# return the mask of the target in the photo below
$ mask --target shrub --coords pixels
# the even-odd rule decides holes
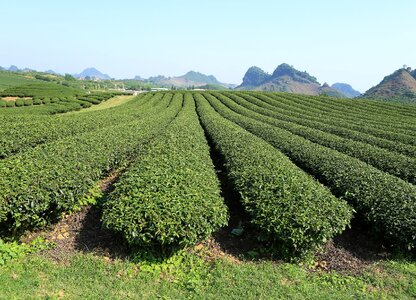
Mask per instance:
[[[25,103],[24,100],[19,98],[19,100],[18,98],[15,102],[15,106],[17,107],[21,107],[24,106]]]
[[[33,100],[33,104],[36,105],[41,105],[42,103],[42,101],[38,98],[37,98]]]
[[[336,196],[344,198],[352,204],[358,213],[371,225],[373,229],[396,246],[411,250],[416,247],[416,237],[415,233],[416,223],[416,190],[415,186],[396,177],[383,172],[357,159],[312,142],[284,130],[256,120],[253,112],[247,111],[245,117],[228,108],[216,98],[208,95],[209,102],[225,117],[267,141],[285,154],[300,167],[312,174],[322,182],[327,185]],[[224,99],[222,95],[214,94],[219,98]]]
[[[109,126],[63,138],[17,154],[9,158],[0,161],[0,191],[0,230],[18,231],[47,224],[51,216],[56,216],[63,211],[67,211],[79,206],[79,202],[98,180],[105,176],[109,171],[126,166],[127,162],[138,153],[140,146],[154,136],[170,123],[180,108],[180,103],[174,103],[168,108],[161,112],[159,107],[148,106],[146,110],[140,112],[143,118],[137,120],[137,112],[129,112],[134,115],[126,122],[113,126]]]
[[[343,231],[348,224],[352,215],[352,211],[345,201],[335,198],[330,191],[304,172],[291,162],[288,158],[264,141],[217,114],[201,95],[196,94],[197,106],[201,121],[217,150],[224,157],[227,173],[235,189],[241,196],[242,204],[251,217],[251,221],[259,230],[262,237],[272,242],[274,247],[285,257],[300,256],[310,253],[335,235]]]
[[[184,106],[176,118],[165,131],[143,148],[142,153],[137,160],[119,180],[114,191],[105,205],[103,215],[103,223],[105,227],[121,233],[131,245],[150,247],[161,247],[165,250],[188,246],[208,237],[220,227],[226,224],[227,218],[227,210],[223,200],[220,196],[219,183],[209,153],[209,149],[196,114],[193,100],[191,94],[185,94]],[[179,93],[174,96],[174,101],[179,101],[183,96]]]
[[[32,106],[33,104],[33,100],[31,99],[24,99],[24,106]]]

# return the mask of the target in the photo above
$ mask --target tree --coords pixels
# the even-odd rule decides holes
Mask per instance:
[[[65,74],[64,78],[66,79],[64,80],[71,81],[75,81],[76,80],[72,75],[67,73],[68,74]]]

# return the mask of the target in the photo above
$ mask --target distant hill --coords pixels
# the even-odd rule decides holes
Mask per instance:
[[[190,71],[184,75],[175,78],[184,80],[186,82],[207,83],[205,84],[222,84],[212,75],[206,75],[199,72],[191,71]]]
[[[416,79],[416,69],[412,71],[409,73],[413,76],[412,77]]]
[[[390,100],[395,101],[416,102],[416,85],[415,70],[412,71],[410,68],[402,68],[387,76],[377,85],[368,90],[362,97],[365,98]]]
[[[344,95],[338,91],[332,88],[327,84],[321,85],[316,78],[310,75],[306,71],[302,72],[287,64],[285,63],[279,65],[271,75],[259,68],[254,66],[248,69],[248,70],[244,76],[242,84],[235,89],[241,90],[249,90],[272,91],[295,93],[311,95],[319,95],[324,94],[335,97],[344,97]]]
[[[355,90],[351,87],[351,85],[344,83],[335,83],[330,87],[334,89],[335,89],[341,93],[346,97],[348,98],[352,98],[357,97],[361,95],[361,93]]]
[[[222,83],[216,79],[216,77],[212,75],[206,75],[202,73],[193,71],[190,71],[185,74],[180,76],[170,77],[166,77],[162,75],[157,76],[146,79],[137,79],[157,86],[169,87],[173,86],[175,87],[182,88],[208,86],[219,88],[221,86],[225,88],[231,88],[235,85],[230,84]],[[135,79],[138,77],[137,75]]]
[[[81,72],[81,73],[72,75],[76,78],[81,79],[91,78],[89,79],[95,80],[99,79],[100,80],[110,80],[111,78],[110,76],[99,71],[95,68],[91,67],[93,68],[88,68]]]
[[[238,87],[236,88],[241,89],[253,89],[259,86],[264,83],[271,78],[271,75],[267,73],[260,68],[255,66],[249,68],[243,78],[243,83]]]
[[[47,70],[43,72],[49,74],[54,75],[59,75],[59,73],[58,73],[53,70]]]
[[[11,65],[8,69],[8,71],[15,72],[16,72],[20,71],[18,67],[14,65]]]

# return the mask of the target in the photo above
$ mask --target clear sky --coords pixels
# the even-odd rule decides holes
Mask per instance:
[[[93,66],[115,78],[147,77],[162,74],[168,76],[181,75],[190,70],[215,75],[221,82],[240,83],[247,68],[256,65],[271,73],[281,63],[286,62],[303,71],[307,71],[322,83],[347,82],[362,92],[378,83],[382,78],[405,64],[416,69],[416,0],[342,0],[319,0],[311,1],[301,0],[209,1],[187,0],[119,1],[91,0],[51,1],[47,0],[29,1],[13,0],[0,3],[0,66],[7,67],[12,64],[41,70],[53,69],[60,72],[76,73]]]

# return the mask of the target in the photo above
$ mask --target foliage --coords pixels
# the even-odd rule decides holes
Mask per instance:
[[[68,81],[75,81],[76,79],[70,74],[65,74],[64,79]]]
[[[23,74],[19,74],[11,72],[5,71],[0,71],[0,91],[11,87],[16,86],[33,83],[36,82],[34,79],[28,78]]]
[[[242,85],[245,86],[252,86],[254,87],[260,85],[270,78],[270,75],[264,71],[260,68],[253,66],[248,69],[244,76]]]
[[[273,78],[284,76],[288,76],[292,77],[295,81],[310,83],[308,82],[317,83],[317,79],[306,72],[307,71],[303,72],[297,70],[292,66],[289,65],[285,63],[283,63],[276,68],[272,75],[272,79]]]
[[[222,115],[231,120],[267,141],[280,150],[299,166],[313,175],[330,188],[334,195],[341,197],[349,201],[366,222],[370,223],[373,229],[396,246],[406,249],[414,249],[416,245],[416,237],[415,233],[416,223],[416,190],[415,186],[398,178],[380,171],[357,159],[309,141],[301,137],[276,127],[256,120],[255,113],[247,111],[244,116],[239,114],[228,108],[218,100],[210,98],[210,102]],[[221,94],[215,94],[218,98],[225,99]]]
[[[173,118],[179,109],[180,104],[174,102],[172,106],[158,114],[159,107],[148,106],[148,110],[141,111],[142,118],[137,118],[137,113],[133,111],[134,118],[130,122],[106,127],[90,132],[77,134],[54,141],[35,148],[27,152],[22,152],[9,158],[0,161],[0,185],[4,187],[0,193],[0,227],[5,230],[15,231],[47,224],[51,216],[57,216],[60,212],[70,210],[78,205],[78,200],[83,197],[94,184],[112,170],[124,167],[133,156],[137,155],[140,145],[152,137],[165,127]],[[147,117],[142,117],[148,113]]]
[[[0,158],[4,158],[14,154],[28,150],[35,146],[57,140],[68,136],[90,132],[94,130],[134,120],[142,113],[137,114],[130,112],[131,107],[120,107],[109,114],[105,111],[87,115],[61,115],[51,116],[37,115],[34,113],[20,114],[18,119],[15,114],[5,115],[7,114],[0,115],[0,119],[2,124],[2,129],[0,132]],[[137,98],[132,104],[138,109],[143,105],[148,106],[159,102],[163,95],[153,96],[151,93]],[[13,110],[18,114],[22,110]],[[41,101],[48,101],[48,99],[44,99]],[[62,102],[69,104],[73,102]],[[37,109],[34,107],[29,110]],[[55,106],[54,110],[58,109]]]
[[[256,117],[256,119],[275,126],[289,131],[294,134],[301,136],[311,141],[357,158],[381,170],[401,178],[412,183],[416,183],[416,159],[412,158],[361,142],[343,138],[333,134],[327,133],[317,129],[301,125],[296,123],[303,123],[304,119],[292,117],[287,113],[280,113],[274,110],[275,107],[267,104],[255,97],[249,95],[243,94],[228,93],[227,96],[234,101],[223,100],[236,111],[251,116]]]
[[[52,244],[48,242],[42,237],[37,237],[32,241],[28,244],[15,242],[5,242],[0,239],[0,266],[4,266],[7,263],[13,260],[22,258],[29,254],[38,252],[49,248],[53,246]]]
[[[19,97],[14,106],[20,107],[25,106],[37,105],[55,103],[59,103],[59,106],[55,107],[55,109],[44,110],[45,113],[59,113],[91,107],[92,104],[98,104],[111,98],[118,95],[122,95],[125,93],[119,92],[93,92],[88,94],[81,90],[67,87],[54,83],[35,83],[33,84],[16,86],[8,89],[0,93],[2,96]],[[30,97],[34,99],[19,99],[23,97]],[[4,106],[0,105],[0,107],[5,107],[8,105]]]
[[[1,296],[6,299],[23,299],[29,297],[35,299],[124,299],[128,298],[135,299],[343,299],[414,299],[416,295],[416,263],[396,261],[379,264],[366,270],[363,275],[352,276],[333,272],[328,273],[316,272],[312,273],[295,264],[270,262],[266,261],[256,263],[248,262],[233,263],[224,258],[211,263],[203,261],[193,253],[181,253],[167,260],[147,259],[139,259],[134,263],[127,261],[116,261],[109,263],[100,257],[82,254],[69,256],[63,264],[35,254],[23,260],[13,260],[0,269],[0,284]],[[150,268],[142,268],[148,264]]]
[[[219,116],[200,95],[197,95],[198,111],[202,122],[217,149],[225,159],[228,176],[232,182],[235,189],[241,196],[241,200],[252,221],[260,230],[265,237],[274,242],[274,246],[287,258],[305,254],[321,245],[338,233],[345,229],[352,215],[352,211],[344,201],[337,199],[325,188],[290,162],[284,155],[265,142]],[[203,95],[214,102],[215,98],[208,94]]]
[[[121,233],[131,245],[135,245],[147,247],[160,247],[164,250],[191,245],[208,237],[221,226],[226,225],[227,213],[223,200],[220,196],[219,183],[209,155],[209,149],[195,111],[193,100],[191,94],[185,94],[183,107],[174,121],[152,141],[143,147],[142,152],[138,159],[119,180],[105,207],[103,214],[103,223],[105,227]],[[175,92],[173,101],[182,102],[183,94]]]

